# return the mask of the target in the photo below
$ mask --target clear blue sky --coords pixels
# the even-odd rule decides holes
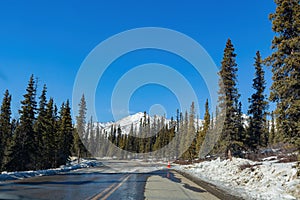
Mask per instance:
[[[142,27],[162,27],[172,29],[183,33],[191,37],[204,47],[219,67],[227,38],[231,38],[236,50],[237,56],[239,88],[243,105],[243,111],[246,112],[248,105],[247,100],[253,91],[251,87],[254,72],[253,63],[256,50],[260,50],[263,58],[271,53],[270,46],[274,34],[271,29],[271,23],[268,19],[268,15],[276,9],[273,1],[250,0],[242,1],[221,1],[217,0],[207,1],[196,0],[192,1],[163,1],[159,0],[147,1],[54,1],[0,1],[0,94],[4,93],[5,89],[9,89],[12,96],[13,117],[18,117],[18,109],[30,75],[34,74],[39,80],[39,89],[45,82],[48,87],[48,96],[53,96],[57,104],[61,104],[66,99],[72,99],[72,89],[77,72],[88,53],[102,41],[115,34],[130,29]],[[176,68],[178,58],[163,52],[152,50],[132,53],[117,60],[102,79],[107,82],[97,90],[96,96],[98,121],[112,121],[109,98],[114,84],[124,71],[119,66],[133,67],[137,64],[152,62],[163,63]],[[148,110],[152,104],[163,104],[169,116],[174,114],[178,106],[173,94],[165,88],[155,85],[148,85],[139,89],[134,93],[130,102],[130,111],[135,112]],[[205,99],[208,98],[207,90],[199,78],[193,78],[193,71],[189,66],[180,72],[186,76],[196,86],[199,81],[199,87],[195,89],[199,95],[200,116],[202,116]],[[271,77],[270,69],[265,68],[268,89],[270,87]]]

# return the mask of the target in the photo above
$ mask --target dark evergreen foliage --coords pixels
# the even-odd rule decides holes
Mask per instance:
[[[8,90],[6,90],[4,96],[1,106],[0,115],[0,170],[1,170],[5,156],[5,153],[9,144],[9,139],[11,139],[12,134],[11,113],[11,95],[10,95]]]
[[[268,141],[264,139],[264,135],[266,134],[266,121],[265,114],[266,116],[267,103],[266,98],[264,93],[266,85],[265,79],[264,76],[264,70],[263,70],[261,57],[259,51],[257,51],[255,59],[255,76],[253,80],[253,84],[252,86],[255,91],[249,99],[249,104],[250,102],[248,113],[251,117],[250,116],[251,123],[249,123],[249,136],[247,137],[246,144],[249,147],[253,150],[255,150],[260,146],[266,146]]]
[[[275,109],[277,132],[281,135],[285,141],[300,146],[300,78],[300,36],[300,7],[299,0],[274,0],[277,5],[275,13],[271,14],[269,17],[273,24],[272,29],[276,34],[272,42],[273,53],[266,59],[267,64],[272,66],[273,77],[272,75],[273,82],[271,88],[270,100],[276,103],[276,111]]]
[[[231,145],[236,144],[241,145],[240,136],[239,138],[240,133],[241,121],[239,111],[239,105],[238,100],[240,96],[238,92],[237,85],[237,65],[235,61],[236,55],[234,51],[234,48],[232,44],[230,39],[228,39],[224,51],[223,59],[221,63],[221,69],[219,73],[220,78],[219,85],[219,100],[218,98],[220,112],[218,118],[224,118],[224,121],[221,133],[220,144],[220,150],[228,149]]]
[[[88,133],[87,134],[85,130],[86,122],[86,114],[87,110],[86,106],[86,102],[84,94],[83,94],[80,101],[79,106],[78,104],[79,108],[78,116],[76,116],[76,128],[74,131],[74,143],[73,148],[74,154],[78,157],[78,161],[79,161],[81,157],[86,157],[88,156],[88,152],[84,144],[85,143],[86,145],[87,143],[86,139],[84,142],[81,140],[85,140]]]
[[[22,103],[21,110],[19,110],[20,118],[19,126],[17,127],[11,144],[8,151],[8,156],[7,160],[5,164],[5,169],[9,171],[14,170],[23,171],[21,170],[37,169],[36,157],[37,159],[37,153],[35,149],[35,136],[34,125],[36,118],[35,119],[36,109],[36,99],[35,101],[36,93],[36,88],[34,79],[33,74],[30,78],[26,91],[27,92],[24,96],[24,100],[20,102]]]
[[[39,98],[39,106],[37,110],[38,114],[37,119],[34,125],[35,137],[36,151],[37,151],[35,159],[36,161],[37,168],[42,169],[46,168],[51,166],[46,162],[49,162],[48,158],[47,149],[49,144],[46,142],[48,133],[47,126],[48,120],[46,117],[46,109],[47,101],[46,97],[47,89],[46,85],[44,85],[41,96]]]
[[[199,157],[199,155],[201,148],[202,145],[205,140],[206,135],[208,132],[210,128],[211,122],[209,110],[209,105],[208,98],[205,103],[205,107],[204,122],[202,129],[198,131],[196,151],[196,156]],[[206,143],[211,142],[206,140]],[[206,144],[204,145],[208,145],[210,144]]]
[[[57,146],[58,150],[57,165],[62,165],[69,161],[69,157],[71,154],[71,149],[73,142],[73,128],[71,115],[71,111],[68,99],[65,104],[62,104],[60,111],[60,118],[58,124],[59,124],[58,133]]]
[[[33,74],[29,81],[24,98],[21,102],[21,108],[19,111],[20,117],[19,121],[15,119],[10,122],[10,105],[11,97],[7,90],[2,104],[0,116],[0,128],[1,138],[0,136],[1,145],[4,145],[1,152],[2,170],[13,171],[18,171],[42,169],[57,167],[67,162],[69,158],[71,146],[73,142],[72,131],[73,131],[70,106],[68,100],[63,107],[58,118],[57,113],[57,109],[52,98],[51,97],[47,103],[47,96],[46,98],[47,89],[45,85],[43,88],[42,93],[39,99],[39,105],[37,109],[36,94],[37,86]]]

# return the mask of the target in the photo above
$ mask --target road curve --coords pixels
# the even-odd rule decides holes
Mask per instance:
[[[0,199],[53,199],[57,200],[62,199],[77,199],[82,200],[111,199],[138,200],[146,199],[150,200],[161,199],[209,199],[214,200],[218,198],[208,192],[193,182],[176,172],[156,164],[137,161],[118,161],[108,160],[103,162],[104,166],[77,170],[52,176],[45,176],[29,178],[21,180],[0,182]]]

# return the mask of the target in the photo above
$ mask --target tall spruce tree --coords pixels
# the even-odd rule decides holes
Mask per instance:
[[[185,153],[185,158],[191,161],[194,159],[198,152],[196,152],[196,145],[197,139],[195,136],[196,132],[195,125],[195,105],[193,101],[190,107],[190,112],[188,117],[186,137],[186,144],[188,147],[187,151]]]
[[[203,130],[200,130],[198,135],[196,149],[197,156],[199,155],[202,143],[204,142],[205,136],[207,133],[210,127],[210,121],[209,104],[208,99],[206,99],[205,106],[204,123],[202,129]]]
[[[35,157],[37,168],[46,168],[50,165],[45,164],[50,160],[48,160],[47,155],[46,148],[48,148],[46,142],[45,144],[45,139],[47,136],[48,132],[46,128],[47,127],[48,119],[46,119],[46,111],[47,99],[46,97],[47,89],[46,85],[44,85],[41,96],[39,98],[39,106],[37,110],[38,114],[37,119],[34,125],[35,135],[36,155],[36,159]]]
[[[271,144],[271,145],[275,143],[276,134],[275,129],[275,124],[274,113],[272,110],[271,115],[271,121],[269,137],[269,144]]]
[[[206,133],[210,126],[210,117],[209,108],[209,104],[208,99],[206,99],[205,108],[204,120],[203,129],[205,133]]]
[[[69,157],[71,154],[71,149],[73,142],[73,128],[71,115],[71,111],[69,103],[67,99],[66,103],[61,106],[60,115],[59,125],[58,134],[58,148],[59,148],[57,164],[60,165],[64,165],[68,160],[69,162]]]
[[[36,87],[33,74],[30,78],[26,91],[27,92],[24,96],[24,100],[20,102],[22,105],[20,111],[19,109],[20,119],[19,126],[17,127],[11,144],[8,151],[7,160],[5,164],[5,169],[8,171],[16,170],[14,171],[20,171],[36,169],[36,165],[35,161],[37,153],[36,150],[34,125],[36,118],[35,119],[36,109]]]
[[[189,122],[187,109],[184,114],[184,116],[182,116],[181,137],[180,136],[181,140],[180,142],[181,144],[180,154],[181,152],[182,154],[181,158],[186,159],[184,160],[189,159],[187,152],[188,149],[190,144],[189,141],[190,141],[189,138],[190,138],[188,134],[188,126]]]
[[[91,115],[88,125],[89,129],[88,138],[88,148],[91,154],[94,155],[95,155],[96,151],[94,150],[96,150],[95,137],[95,131],[94,124],[92,116]]]
[[[266,145],[264,139],[265,131],[266,131],[264,126],[266,122],[265,115],[266,115],[267,103],[266,98],[264,93],[266,85],[265,79],[264,76],[264,70],[263,70],[261,57],[259,51],[256,52],[255,62],[254,67],[255,65],[255,77],[254,77],[252,86],[255,91],[251,96],[249,99],[249,104],[250,102],[248,113],[251,117],[250,119],[251,121],[249,129],[250,131],[248,132],[249,136],[248,135],[248,140],[246,140],[247,146],[248,146],[253,150],[257,149],[260,146],[264,146]]]
[[[223,150],[238,142],[238,136],[239,134],[236,128],[239,126],[237,116],[238,110],[237,103],[240,96],[238,92],[237,85],[237,65],[235,60],[236,56],[233,45],[230,39],[228,39],[224,51],[223,59],[221,63],[221,69],[219,72],[220,79],[219,84],[219,97],[218,99],[220,111],[218,119],[224,118],[224,123],[222,128],[220,140],[220,144],[221,150]]]
[[[43,149],[44,157],[44,168],[49,168],[56,167],[55,163],[56,147],[56,140],[55,135],[56,137],[58,129],[57,126],[56,116],[53,98],[50,98],[46,106],[45,111],[45,117],[46,121],[45,126],[45,130],[42,135],[43,145],[44,145]]]
[[[80,158],[86,154],[87,154],[87,151],[82,141],[82,138],[85,138],[86,130],[85,131],[86,121],[86,114],[87,110],[85,97],[83,93],[79,105],[78,104],[79,108],[78,116],[76,116],[76,130],[74,133],[74,148],[77,154],[78,160],[79,162],[80,160]]]
[[[272,48],[273,52],[266,60],[267,64],[272,66],[272,70],[273,76],[272,75],[273,82],[271,88],[270,100],[276,103],[276,111],[275,109],[277,133],[283,135],[286,142],[293,143],[300,146],[300,78],[300,36],[300,7],[299,0],[275,0],[277,7],[275,13],[269,15],[269,17],[272,22],[272,29],[276,34],[272,42]]]
[[[8,142],[8,140],[11,136],[11,129],[12,131],[11,122],[11,95],[10,95],[8,90],[6,90],[4,96],[1,106],[0,115],[0,170],[2,169],[2,165],[4,160],[4,154],[7,148]]]

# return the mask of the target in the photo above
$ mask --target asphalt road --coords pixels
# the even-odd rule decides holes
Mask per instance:
[[[103,161],[104,166],[92,168],[82,169],[57,175],[51,176],[34,177],[16,181],[9,181],[0,183],[0,199],[81,199],[125,199],[132,200],[147,199],[151,200],[162,199],[219,199],[204,189],[193,182],[174,171],[153,163],[147,163],[136,161]]]

